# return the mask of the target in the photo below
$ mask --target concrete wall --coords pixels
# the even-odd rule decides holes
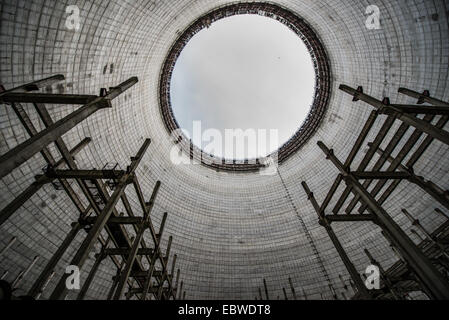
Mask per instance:
[[[328,52],[333,75],[333,91],[328,113],[319,130],[307,145],[279,168],[280,176],[266,177],[253,173],[241,174],[219,173],[202,166],[175,166],[170,162],[169,151],[173,145],[161,119],[158,103],[158,78],[165,56],[178,34],[201,15],[230,1],[186,1],[77,1],[1,1],[0,43],[0,82],[7,88],[58,73],[66,75],[64,84],[52,88],[53,92],[97,94],[101,88],[115,85],[132,76],[139,76],[140,83],[115,101],[113,109],[99,112],[64,136],[70,148],[87,136],[92,137],[93,143],[76,158],[79,168],[101,168],[107,163],[119,162],[124,169],[147,136],[154,141],[138,171],[139,178],[148,200],[155,181],[161,179],[162,185],[153,214],[154,223],[158,226],[165,210],[169,213],[165,236],[174,235],[172,252],[177,254],[188,299],[253,299],[266,277],[271,297],[282,296],[282,287],[288,287],[288,277],[292,279],[299,297],[302,289],[315,298],[331,298],[327,278],[339,294],[343,287],[337,275],[348,276],[325,232],[317,223],[316,215],[300,185],[305,179],[321,203],[337,172],[315,144],[319,139],[334,148],[338,157],[345,159],[372,108],[363,103],[352,103],[351,98],[338,90],[338,84],[363,85],[366,92],[380,98],[386,96],[399,103],[414,102],[397,94],[398,87],[403,86],[420,91],[427,88],[435,96],[449,101],[448,78],[449,42],[447,1],[408,0],[339,1],[335,0],[273,1],[303,16],[317,32]],[[12,280],[37,255],[42,257],[23,283],[24,294],[69,230],[69,224],[77,218],[77,212],[65,193],[47,186],[25,204],[0,230],[0,249],[15,235],[19,240],[0,261],[0,271],[9,270],[8,280]],[[366,246],[386,268],[396,260],[377,228],[368,223],[339,225],[336,231],[360,272],[370,263],[362,252]],[[435,201],[404,181],[384,206],[414,240],[409,223],[400,213],[400,208],[407,208],[431,230],[443,221],[433,212]],[[449,188],[449,148],[435,141],[416,167],[416,171],[442,187]],[[2,207],[28,185],[46,163],[38,155],[0,181],[0,198]],[[4,153],[28,138],[12,110],[3,106],[0,110],[0,154]],[[87,298],[102,299],[107,294],[114,271],[109,261],[102,266]],[[76,4],[81,10],[81,30],[75,31],[66,29],[66,6]],[[365,10],[370,3],[381,9],[381,30],[367,30]],[[53,119],[59,119],[76,109],[73,105],[49,107]],[[58,266],[57,279],[61,276],[71,256],[82,241],[81,235]],[[48,296],[56,283],[54,278],[44,295]],[[137,201],[130,191],[131,204],[138,210]],[[37,127],[42,128],[36,114],[31,115]],[[84,277],[94,261],[90,260],[83,271]]]

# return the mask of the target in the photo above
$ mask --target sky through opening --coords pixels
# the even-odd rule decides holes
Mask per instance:
[[[225,140],[225,129],[250,129],[255,130],[266,129],[269,133],[271,128],[277,130],[278,136],[275,143],[263,148],[252,142],[248,145],[244,152],[226,150],[223,140],[223,150],[213,150],[213,154],[218,157],[241,159],[262,157],[276,150],[289,140],[301,126],[308,114],[313,100],[315,81],[315,72],[309,52],[300,38],[283,24],[273,19],[256,15],[237,15],[214,22],[210,27],[202,30],[189,41],[176,62],[171,81],[171,103],[174,114],[179,126],[187,131],[192,139],[194,121],[201,121],[201,128],[203,132],[208,129],[218,129]],[[209,143],[194,140],[195,144],[202,149]]]

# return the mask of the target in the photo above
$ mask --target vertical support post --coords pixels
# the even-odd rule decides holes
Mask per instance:
[[[432,182],[424,179],[423,177],[412,174],[410,178],[409,177],[409,181],[417,185],[430,195],[436,200],[443,206],[447,209],[449,210],[449,198],[448,193],[443,190],[438,186]]]
[[[340,274],[338,276],[343,286],[344,290],[348,290],[348,287],[343,278]]]
[[[169,274],[168,276],[172,278],[174,277],[175,268],[176,266],[177,256],[176,253],[173,257],[172,265],[171,270],[170,276]]]
[[[286,300],[289,300],[287,295],[286,290],[285,288],[282,288],[284,296],[285,301]]]
[[[23,278],[27,277],[26,276],[29,272],[34,266],[39,259],[39,256],[35,256],[31,263],[27,268],[27,269],[21,272],[16,278],[13,282],[11,286],[14,289],[18,287],[23,279]]]
[[[55,143],[63,158],[56,162],[46,146],[41,151],[41,153],[47,163],[54,167],[58,167],[66,162],[69,168],[76,169],[76,166],[73,155],[69,151],[62,140],[62,138],[58,138]],[[28,134],[32,137],[38,134],[38,132],[23,107],[17,104],[13,104],[12,106],[19,119],[22,123]],[[27,201],[27,196],[32,197],[28,192],[33,191],[28,188],[10,204],[4,208],[0,214],[0,223],[4,222],[21,204],[21,201]],[[60,182],[71,200],[79,211],[83,212],[85,209],[77,194],[66,180],[60,178]],[[45,127],[48,127],[54,123],[44,106],[41,108],[37,108],[42,121]],[[81,180],[77,180],[81,189],[97,214],[100,214],[100,210],[96,206],[84,184]],[[75,153],[79,152],[86,145],[92,140],[90,138],[86,138],[72,150]],[[45,112],[39,112],[45,109]],[[43,113],[47,112],[47,116]]]
[[[414,218],[406,209],[402,209],[402,211],[407,217],[409,219],[413,226],[417,227],[418,229],[426,235],[427,239],[440,249],[441,253],[447,258],[449,259],[449,255],[446,253],[446,249],[437,241],[434,238],[421,224],[419,220]]]
[[[127,169],[128,174],[123,177],[119,180],[115,190],[114,191],[109,200],[94,224],[72,260],[70,264],[81,268],[87,258],[90,251],[93,247],[111,215],[119,199],[124,193],[127,186],[134,178],[134,173],[143,157],[151,142],[151,140],[147,139],[136,156],[132,158],[131,165]],[[52,300],[61,299],[66,292],[65,282],[68,275],[64,275],[62,279],[59,281],[50,298]]]
[[[379,268],[380,274],[381,277],[385,284],[385,285],[396,300],[402,300],[398,294],[396,293],[390,280],[382,266],[376,261],[368,250],[369,249],[364,249],[364,251],[371,263]]]
[[[65,161],[69,169],[74,170],[78,169],[73,156],[69,151],[61,136],[55,140],[55,144],[58,150],[62,157],[63,162]],[[43,123],[46,129],[55,124],[44,104],[34,103],[34,106]],[[77,183],[90,205],[97,215],[101,213],[96,202],[92,197],[91,193],[88,188],[86,182],[80,179],[76,179]],[[63,179],[59,179],[63,187],[74,204],[82,211],[85,209],[72,187]],[[37,131],[32,132],[30,131],[30,135],[34,135],[37,134]],[[50,164],[52,164],[51,161],[46,161]],[[28,129],[32,129],[30,125]],[[24,116],[22,113],[22,117]],[[90,141],[90,137],[88,140]]]
[[[83,227],[77,222],[72,224],[72,228],[71,230],[51,258],[38,278],[33,285],[28,294],[30,296],[34,298],[40,293],[43,286],[49,277],[54,271],[55,267],[62,257],[79,232]]]
[[[410,232],[416,235],[420,240],[421,241],[425,241],[425,238],[414,229],[411,229]]]
[[[270,300],[268,291],[267,284],[265,279],[263,279],[264,287],[266,298],[266,300]]]
[[[170,277],[172,281],[171,280],[171,285],[169,285],[169,292],[167,298],[169,301],[171,294],[172,292],[173,294],[174,284],[173,279],[174,275],[177,258],[177,257],[176,253],[173,257],[172,264],[171,273],[166,277]]]
[[[144,220],[139,227],[138,231],[136,235],[129,255],[123,271],[121,274],[120,280],[117,287],[113,300],[119,300],[123,292],[128,279],[132,269],[138,250],[140,244],[143,237],[145,231],[148,227],[150,213],[160,187],[160,181],[158,181],[153,191],[150,202],[153,205],[144,212]]]
[[[155,267],[156,262],[160,253],[160,241],[163,235],[163,233],[165,226],[166,221],[168,214],[169,213],[165,212],[162,219],[161,224],[158,235],[156,238],[155,248],[150,264],[145,280],[142,293],[143,300],[146,300],[148,292],[151,286],[151,278],[152,278]]]
[[[40,291],[37,295],[35,299],[38,300],[41,296],[42,294],[45,290],[53,277],[54,277],[55,273],[56,272],[52,272],[48,278],[47,280],[42,287]]]
[[[162,274],[160,283],[157,295],[159,301],[160,299],[161,301],[163,294],[163,286],[167,278],[168,269],[164,269],[163,267],[162,272]],[[167,247],[166,252],[164,259],[168,262],[169,257],[171,249],[172,241],[174,239],[170,235]],[[169,285],[169,291],[171,290],[170,286],[170,282]]]
[[[7,221],[13,214],[15,212],[27,201],[39,190],[40,190],[46,182],[51,182],[46,179],[38,179],[41,181],[36,181],[34,182],[9,204],[1,210],[0,215],[0,225]]]
[[[183,285],[183,281],[182,280],[180,286],[179,291],[178,300],[181,300],[182,294]]]
[[[329,288],[334,299],[337,300],[338,300],[338,296],[336,292],[331,283],[327,284],[329,285]]]
[[[400,250],[402,255],[412,268],[435,299],[444,300],[449,299],[449,285],[444,278],[425,255],[421,251],[407,236],[404,232],[394,221],[383,208],[379,205],[375,199],[343,165],[335,156],[333,151],[328,149],[321,140],[318,145],[337,168],[344,177],[345,182],[354,189],[354,190],[370,208],[379,222],[379,226],[387,233],[389,238],[392,240],[394,245]]]
[[[131,298],[132,298],[134,294],[132,293],[135,282],[136,282],[134,278],[132,278],[129,285],[129,290],[128,294],[125,295],[126,300],[131,300]]]
[[[407,261],[401,254],[392,241],[388,234],[381,230],[381,234],[387,239],[390,244],[390,248],[394,254],[401,263],[403,263],[406,268],[410,273],[416,282],[420,287],[422,292],[427,295],[427,297],[431,298],[432,294],[423,282],[417,275],[416,273]],[[408,297],[408,295],[406,292],[406,297]]]
[[[296,292],[291,279],[290,276],[288,279],[291,291],[293,296],[293,300],[297,300]]]
[[[435,199],[443,206],[449,210],[449,198],[448,193],[443,190],[438,186],[432,182],[427,180],[422,177],[415,174],[412,169],[402,165],[398,167],[403,171],[407,172],[410,176],[407,179],[412,183],[417,185]],[[383,156],[385,155],[385,151],[378,147],[376,151],[379,155]],[[391,163],[397,162],[395,158],[391,156],[388,156],[386,160]]]
[[[113,283],[109,291],[108,295],[107,300],[111,300],[115,291],[117,286],[120,279],[121,270],[122,270],[125,263],[125,260],[122,260],[121,264],[117,269],[116,276],[113,277]]]
[[[116,277],[115,275],[113,278],[113,282],[108,294],[107,300],[112,300],[112,298],[116,289],[117,286],[120,279],[120,269],[117,269]]]
[[[0,253],[0,257],[16,242],[17,238],[15,237],[14,236],[2,250]]]
[[[308,296],[305,290],[303,289],[302,288],[302,292],[305,300],[308,300]]]
[[[177,272],[175,284],[175,288],[173,298],[175,301],[177,297],[177,293],[179,288],[180,270],[181,269],[177,269]]]
[[[97,272],[99,267],[104,259],[106,258],[105,251],[110,241],[110,237],[108,240],[101,250],[101,252],[96,255],[96,258],[94,264],[89,273],[77,297],[77,300],[84,300],[84,298]]]
[[[144,211],[148,211],[148,208],[152,208],[151,207],[154,203],[153,204],[150,200],[149,204],[145,204],[145,201],[139,184],[138,183],[137,179],[136,178],[133,182],[139,201]],[[150,218],[148,225],[150,232],[151,235],[155,244],[159,243],[159,240],[155,230],[152,223]],[[167,264],[165,259],[163,259],[162,255],[158,255],[158,257],[161,263],[163,269],[167,269]],[[172,280],[168,280],[170,285]],[[159,250],[156,251],[159,252]]]
[[[328,234],[328,235],[337,251],[347,270],[355,284],[360,295],[362,299],[370,299],[371,297],[365,285],[355,267],[349,258],[340,242],[338,238],[334,232],[329,222],[324,213],[320,211],[320,207],[317,202],[313,194],[310,190],[306,182],[302,182],[303,189],[304,189],[308,197],[308,199],[311,203],[318,215],[319,220],[319,224],[325,228]]]
[[[45,177],[41,177],[35,181],[19,195],[10,203],[4,208],[0,212],[0,226],[7,220],[27,201],[38,191],[47,183],[49,183],[53,180]],[[80,151],[91,141],[89,137],[83,140],[83,141],[70,151],[70,155],[73,156],[77,154]],[[65,162],[62,158],[61,160],[55,163],[54,166],[55,169],[59,167]]]

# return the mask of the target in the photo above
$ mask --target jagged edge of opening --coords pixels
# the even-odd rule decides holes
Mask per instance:
[[[182,51],[192,37],[200,31],[216,21],[230,16],[248,14],[256,14],[277,20],[285,25],[299,36],[309,50],[314,67],[316,76],[314,99],[309,113],[302,125],[294,135],[276,151],[279,165],[304,146],[317,130],[327,110],[331,92],[330,64],[325,50],[316,34],[304,20],[292,12],[277,5],[265,3],[240,3],[225,6],[214,10],[204,15],[191,24],[175,42],[171,48],[166,58],[161,72],[159,88],[159,98],[160,108],[164,123],[170,134],[177,131],[175,143],[194,160],[216,170],[240,172],[257,171],[265,166],[263,159],[245,160],[230,160],[218,157],[205,153],[183,134],[179,132],[180,127],[176,120],[171,106],[170,89],[172,75],[177,60]]]

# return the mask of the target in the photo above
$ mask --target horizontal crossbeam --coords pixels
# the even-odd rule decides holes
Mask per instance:
[[[104,254],[108,256],[117,255],[127,255],[129,254],[131,249],[129,248],[109,248],[104,250]],[[141,248],[137,250],[137,255],[152,255],[154,251],[153,249],[147,248]]]
[[[123,177],[126,173],[126,171],[120,170],[48,170],[45,174],[46,177],[53,179],[82,179],[86,180],[105,179],[119,179]]]
[[[386,112],[390,113],[403,122],[418,129],[427,134],[435,139],[439,140],[444,143],[449,145],[449,132],[441,129],[427,122],[422,120],[411,114],[406,113],[402,113],[400,109],[395,108],[394,106],[389,104],[388,99],[384,99],[384,101],[378,100],[368,95],[363,93],[363,90],[360,86],[357,90],[345,85],[340,85],[339,89],[353,96],[355,101],[361,100],[379,110],[379,112]]]
[[[367,221],[371,221],[375,220],[375,219],[374,215],[370,214],[355,214],[351,215],[329,215],[325,216],[325,219],[329,222],[356,222],[361,221],[359,222]]]
[[[12,89],[6,90],[0,93],[0,96],[7,94],[11,92],[23,92],[36,91],[40,89],[53,84],[57,82],[65,80],[65,79],[64,75],[60,74],[52,76],[51,76],[47,78],[38,80],[33,82],[29,83],[16,87]]]
[[[143,218],[139,217],[112,217],[108,220],[107,224],[109,225],[113,224],[124,225],[137,225],[142,223],[143,222]],[[97,217],[88,217],[82,220],[79,222],[83,225],[90,225],[94,224],[97,220]]]
[[[411,173],[407,172],[381,172],[375,171],[373,172],[355,171],[351,173],[358,179],[363,179],[361,180],[368,179],[409,179],[412,175]]]
[[[130,277],[141,278],[146,278],[148,275],[148,271],[137,271],[135,272],[131,272]],[[153,271],[152,276],[155,277],[159,277],[159,278],[163,276],[164,274],[164,272],[159,270],[155,271]],[[171,275],[167,275],[170,277],[171,277]]]
[[[0,103],[32,103],[55,104],[67,104],[82,105],[87,104],[98,98],[94,95],[84,95],[62,94],[40,93],[30,93],[10,92],[4,94],[0,96]]]
[[[406,88],[399,88],[398,92],[405,95],[418,99],[418,104],[427,103],[429,103],[433,105],[442,105],[446,107],[449,107],[449,103],[448,102],[437,99],[430,96],[430,92],[426,90],[423,94],[417,92]]]
[[[449,107],[441,106],[431,106],[413,105],[409,105],[391,104],[391,108],[392,107],[398,110],[403,113],[416,114],[422,114],[443,115],[449,115]],[[381,114],[385,114],[394,115],[396,111],[394,111],[390,109],[384,109],[380,111]]]
[[[142,294],[143,290],[139,288],[131,288],[127,293],[127,295]],[[159,288],[161,287],[150,287],[147,293],[151,294],[155,294],[159,292]],[[172,292],[176,293],[176,288],[170,289],[169,287],[165,287],[163,288],[164,294],[171,294]]]

